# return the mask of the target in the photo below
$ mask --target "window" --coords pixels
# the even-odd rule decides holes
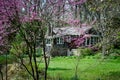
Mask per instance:
[[[99,41],[98,42],[99,38],[97,37],[96,36],[95,42],[98,43]]]
[[[94,37],[91,37],[91,45],[95,44],[94,43]]]
[[[46,39],[46,44],[51,44],[51,39]]]
[[[87,38],[87,45],[86,46],[90,45],[90,38]]]
[[[64,42],[62,38],[57,38],[56,40],[57,44],[64,44]]]

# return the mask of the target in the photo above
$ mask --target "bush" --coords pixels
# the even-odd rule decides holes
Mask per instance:
[[[17,56],[12,55],[8,54],[10,55],[7,55],[7,59],[8,63],[18,62],[17,61],[19,60],[15,57]],[[0,55],[0,64],[5,64],[6,62],[6,55]]]
[[[109,55],[109,58],[115,59],[119,57],[120,57],[120,50],[118,49],[115,49],[111,50],[111,51]]]
[[[83,48],[85,49],[81,49],[81,54],[80,55],[84,56],[88,56],[93,55],[93,53],[92,49],[88,48]]]
[[[38,48],[40,49],[37,49],[36,57],[39,57],[43,55],[43,53],[42,48]]]
[[[51,53],[52,58],[53,57],[58,56],[67,56],[67,49],[65,48],[53,48],[50,53]]]

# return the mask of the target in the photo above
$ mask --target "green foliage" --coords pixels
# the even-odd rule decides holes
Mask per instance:
[[[41,48],[37,49],[36,53],[37,51],[36,56],[38,57],[43,55],[43,51],[42,48]]]
[[[24,57],[26,57],[24,56],[28,53],[27,50],[27,46],[22,37],[20,33],[17,33],[15,38],[11,45],[10,53],[11,55],[15,55],[17,57],[22,57],[20,58]]]
[[[84,56],[82,57],[87,56],[93,55],[94,51],[93,53],[92,49],[88,48],[83,48],[85,49],[81,49],[81,56]]]
[[[10,63],[17,62],[18,58],[17,60],[16,56],[12,55],[7,55],[7,59],[8,63]],[[0,58],[0,64],[5,64],[6,62],[6,55],[1,55]]]
[[[112,49],[111,52],[110,52],[108,57],[112,59],[115,59],[120,57],[120,49]]]

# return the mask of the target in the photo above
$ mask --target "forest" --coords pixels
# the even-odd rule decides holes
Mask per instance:
[[[120,0],[0,0],[0,80],[119,80],[120,78],[120,20]]]

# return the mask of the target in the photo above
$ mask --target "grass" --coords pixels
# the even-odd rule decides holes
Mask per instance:
[[[57,58],[52,58],[49,66],[48,73],[48,78],[49,76],[50,80],[120,80],[120,59],[95,59],[94,57],[84,58],[80,59],[78,63],[79,64],[77,72],[78,77],[79,78],[75,79],[76,78],[75,75],[75,68],[78,60],[74,57],[55,57]]]
[[[120,80],[120,58],[114,59],[111,58],[107,59],[100,59],[99,55],[94,55],[96,56],[88,56],[84,58],[78,60],[77,57],[72,56],[68,57],[56,57],[51,59],[50,64],[48,70],[48,77],[49,79],[47,80]],[[0,57],[0,64],[6,63],[5,62],[5,57],[7,56],[3,55],[1,56]],[[16,59],[15,56],[13,59],[13,56],[8,56],[8,63],[10,63]],[[78,61],[79,66],[78,64],[77,74],[77,78],[75,74],[75,68]],[[43,66],[43,62],[40,67],[41,68],[45,67]]]

